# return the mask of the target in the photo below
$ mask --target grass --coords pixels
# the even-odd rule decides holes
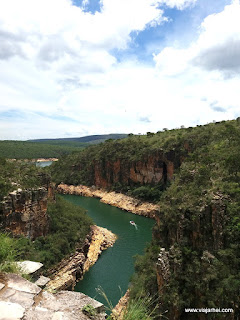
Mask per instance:
[[[123,320],[151,320],[155,318],[154,314],[155,308],[151,311],[153,302],[152,298],[148,297],[144,297],[146,298],[141,298],[133,299],[129,300],[127,308],[124,313],[123,318]]]
[[[122,320],[152,320],[155,318],[153,315],[155,308],[152,311],[151,305],[152,307],[153,302],[151,298],[149,297],[142,298],[138,297],[140,298],[128,300],[128,304],[126,310],[124,311]],[[108,316],[107,320],[117,320],[119,316],[115,316],[112,312],[114,308],[111,302],[104,291],[100,286],[96,290],[98,294],[100,294],[105,300],[107,304],[107,310],[111,312],[111,316]]]

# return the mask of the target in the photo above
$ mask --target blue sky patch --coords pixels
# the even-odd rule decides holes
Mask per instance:
[[[85,12],[89,12],[93,14],[96,12],[100,12],[101,10],[100,1],[98,0],[89,0],[84,6],[84,0],[72,0],[73,4],[76,6],[83,8]]]

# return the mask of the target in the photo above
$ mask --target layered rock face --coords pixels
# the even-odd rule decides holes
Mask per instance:
[[[46,235],[48,231],[48,224],[47,207],[48,199],[54,197],[53,189],[49,184],[48,186],[35,189],[23,190],[19,189],[13,192],[9,193],[0,204],[0,216],[1,228],[16,235],[22,235],[27,237],[31,239],[35,239],[37,237]]]
[[[134,198],[125,195],[120,193],[112,192],[107,192],[101,189],[97,189],[93,187],[91,188],[82,185],[76,186],[63,184],[59,184],[57,188],[57,192],[64,194],[69,194],[100,198],[101,202],[111,205],[135,214],[145,216],[151,218],[157,218],[157,214],[159,211],[159,206],[148,202],[143,202]]]
[[[0,319],[9,320],[18,320],[22,319],[27,320],[55,320],[59,319],[66,320],[89,320],[89,316],[84,313],[84,306],[91,305],[96,314],[93,319],[102,320],[106,319],[106,316],[103,304],[79,292],[61,291],[55,294],[44,291],[38,286],[15,274],[0,274],[0,311],[1,309]]]
[[[166,230],[166,234],[165,241],[170,247],[176,243],[180,243],[187,240],[187,244],[194,249],[201,250],[207,249],[211,251],[223,249],[225,246],[226,238],[225,240],[224,228],[228,222],[228,218],[226,212],[226,206],[225,202],[229,199],[221,193],[217,193],[212,196],[211,203],[206,205],[199,208],[199,214],[195,217],[190,226],[186,227],[189,223],[192,214],[190,210],[182,213],[176,225],[172,226]],[[160,228],[160,219],[159,216],[156,220]],[[157,231],[154,235],[155,238],[158,238],[159,234]]]
[[[94,162],[94,179],[93,184],[99,187],[104,187],[102,188],[110,187],[115,184],[120,183],[124,185],[143,184],[156,184],[161,182],[165,183],[167,180],[171,180],[173,176],[174,168],[179,167],[180,163],[180,159],[176,156],[174,151],[166,153],[159,151],[154,154],[147,155],[141,160],[132,162],[124,160],[124,161],[119,160],[115,161]]]
[[[105,228],[104,228],[95,225],[91,226],[91,231],[87,238],[86,237],[85,243],[82,248],[76,250],[76,251],[70,258],[62,260],[58,267],[56,269],[52,277],[52,280],[48,283],[47,288],[48,291],[71,289],[74,289],[77,280],[82,278],[84,273],[88,271],[91,266],[94,265],[102,251],[113,245],[117,238],[115,234]]]
[[[102,158],[98,160],[88,160],[87,165],[85,160],[77,164],[72,164],[72,174],[81,172],[83,178],[87,183],[89,185],[94,185],[101,188],[109,188],[115,185],[129,186],[149,184],[154,185],[161,183],[163,184],[172,179],[173,177],[174,170],[180,166],[181,160],[180,154],[174,151],[164,152],[161,150],[149,153],[137,160],[132,160],[128,158],[119,158],[112,160],[110,156],[107,158]]]
[[[156,265],[156,272],[159,295],[163,297],[167,290],[171,279],[177,279],[183,285],[184,281],[181,277],[187,267],[189,268],[191,260],[187,261],[185,249],[186,247],[199,255],[195,258],[195,263],[194,267],[200,271],[192,271],[189,275],[196,284],[200,277],[202,283],[209,281],[210,285],[214,283],[210,280],[212,275],[216,276],[217,272],[216,261],[220,264],[219,253],[226,248],[227,244],[226,235],[224,231],[228,221],[228,217],[226,209],[226,205],[227,197],[219,192],[212,196],[211,202],[205,206],[201,207],[198,216],[189,224],[190,217],[193,213],[187,211],[182,214],[176,225],[160,231],[156,229],[153,235],[154,239],[160,239],[164,240],[165,248],[161,248]],[[186,319],[192,319],[190,314],[185,314],[183,310],[178,306],[173,306],[169,312],[169,317],[173,320]],[[204,300],[203,289],[196,285],[193,295],[195,299],[192,303],[196,308],[200,308],[204,307],[202,300]],[[203,320],[207,320],[209,315],[200,313],[195,315],[193,319]],[[226,315],[222,315],[222,319],[235,319],[233,312]],[[222,302],[219,299],[219,309]],[[196,261],[199,262],[196,268]],[[205,285],[208,289],[209,284]],[[208,301],[204,303],[207,306]]]

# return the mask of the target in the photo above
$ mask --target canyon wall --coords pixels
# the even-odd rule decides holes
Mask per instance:
[[[158,218],[157,214],[159,211],[159,206],[148,202],[143,202],[139,200],[132,197],[127,196],[123,194],[114,192],[108,192],[102,189],[97,189],[94,187],[87,187],[82,185],[76,186],[63,184],[59,184],[57,188],[57,192],[63,194],[68,194],[79,195],[89,197],[94,197],[99,198],[101,202],[114,206],[126,211],[139,215],[151,218]]]
[[[119,159],[116,161],[106,161],[101,163],[96,161],[94,163],[94,185],[105,188],[110,187],[115,184],[120,183],[124,185],[143,184],[156,184],[162,182],[166,182],[167,180],[171,180],[173,176],[174,168],[179,166],[180,164],[173,151],[166,154],[160,151],[154,154],[150,155],[146,155],[142,160],[129,162],[130,161],[122,161]]]
[[[29,189],[25,190],[19,189],[15,191],[10,193],[1,201],[0,206],[0,227],[6,231],[14,234],[15,235],[22,235],[27,237],[32,240],[39,236],[43,236],[47,234],[48,230],[49,223],[47,213],[47,206],[48,200],[54,198],[54,187],[48,184],[42,187],[34,189]]]
[[[94,185],[101,188],[110,188],[118,185],[127,186],[142,185],[146,184],[155,185],[160,183],[164,184],[172,179],[175,168],[179,168],[181,161],[180,156],[174,151],[170,151],[165,153],[161,150],[144,155],[138,160],[133,160],[125,158],[121,158],[113,160],[109,156],[107,159],[103,158],[99,160],[94,160],[88,159],[89,163],[85,161],[72,165],[72,176],[81,172],[84,181],[87,181],[87,185]]]
[[[84,244],[82,248],[76,249],[76,251],[73,255],[66,259],[63,259],[57,267],[53,270],[49,270],[49,275],[52,279],[47,285],[47,291],[72,289],[73,290],[77,280],[82,279],[84,273],[88,271],[90,267],[94,265],[102,251],[113,245],[117,238],[117,236],[107,229],[95,225],[91,226],[91,231],[87,237]]]

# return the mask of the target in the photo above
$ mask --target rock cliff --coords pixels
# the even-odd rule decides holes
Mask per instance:
[[[48,231],[48,227],[49,223],[47,213],[47,206],[48,200],[54,198],[54,188],[49,184],[44,186],[36,189],[29,189],[25,190],[19,189],[15,191],[8,194],[0,204],[0,224],[1,228],[16,235],[22,235],[27,237],[33,240],[37,237],[46,235]]]
[[[131,161],[128,159],[122,159],[112,160],[108,159],[99,161],[94,159],[87,169],[82,163],[73,166],[74,171],[88,170],[88,180],[90,184],[103,188],[108,188],[118,184],[129,186],[136,185],[165,183],[173,178],[174,169],[180,167],[180,157],[173,151],[165,153],[162,150],[143,156],[141,160]]]
[[[122,320],[126,312],[129,300],[129,289],[128,289],[124,296],[120,299],[117,305],[116,305],[112,311],[112,312],[111,316],[113,320]]]
[[[82,278],[84,273],[88,271],[88,270],[97,260],[102,251],[113,245],[117,237],[110,231],[101,227],[95,226],[91,226],[91,231],[87,238],[83,247],[79,249],[68,259],[64,259],[56,269],[52,277],[52,280],[48,283],[47,288],[48,291],[60,290],[65,289],[73,289],[75,285],[77,280]]]
[[[94,187],[88,187],[80,185],[76,186],[63,184],[59,184],[57,188],[58,193],[67,194],[80,195],[89,197],[93,197],[100,198],[101,202],[108,204],[138,215],[147,216],[145,217],[155,218],[157,212],[159,212],[159,206],[151,203],[141,201],[123,194],[114,192],[108,192],[102,189],[97,189]]]

